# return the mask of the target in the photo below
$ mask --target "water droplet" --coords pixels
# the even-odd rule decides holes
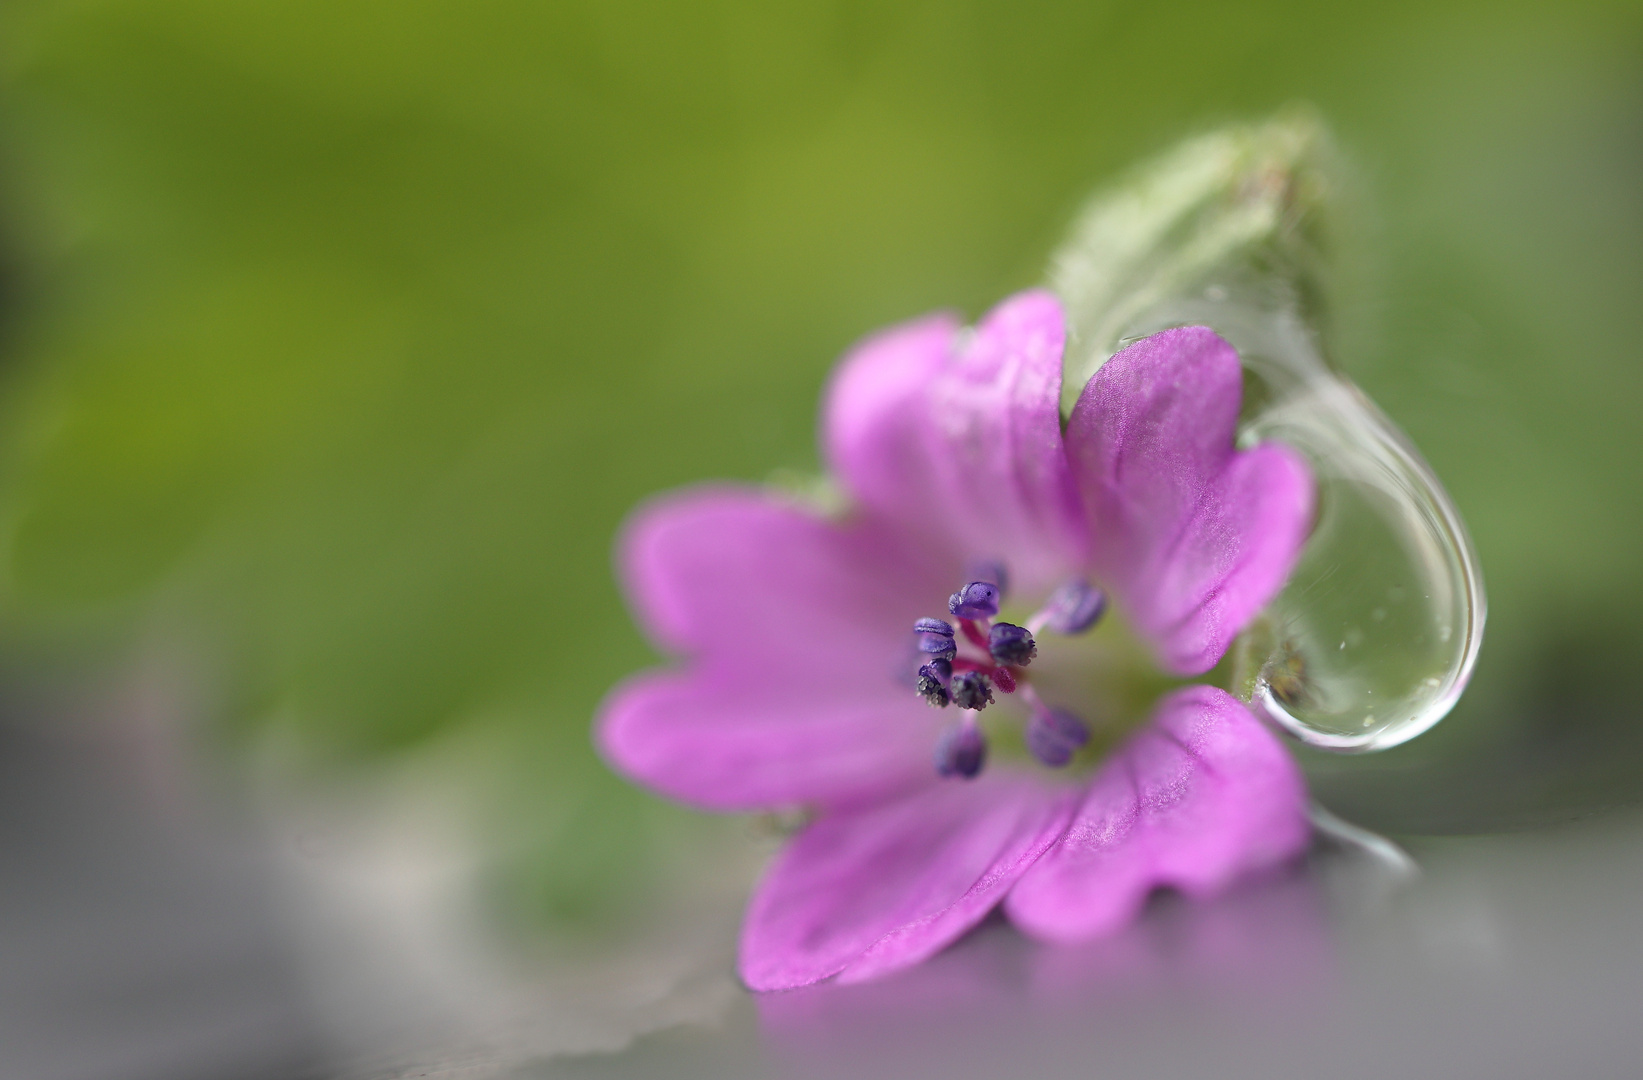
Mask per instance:
[[[1293,116],[1262,125],[1231,127],[1182,144],[1091,205],[1052,264],[1052,286],[1064,300],[1070,324],[1062,403],[1069,408],[1090,375],[1122,344],[1169,327],[1207,324],[1235,345],[1245,366],[1245,400],[1238,444],[1280,440],[1305,455],[1318,482],[1316,524],[1290,581],[1238,643],[1240,686],[1250,690],[1252,707],[1313,746],[1362,752],[1394,746],[1427,730],[1450,710],[1471,676],[1485,620],[1485,599],[1475,554],[1459,514],[1426,463],[1396,426],[1345,377],[1326,364],[1311,317],[1328,303],[1328,283],[1311,238],[1329,233],[1332,194],[1342,188],[1326,135],[1315,121]]]
[[[1399,431],[1348,380],[1327,368],[1300,327],[1278,313],[1226,334],[1239,348],[1249,371],[1271,390],[1266,405],[1246,422],[1249,430],[1302,451],[1312,465],[1318,486],[1318,520],[1288,584],[1241,642],[1245,670],[1255,671],[1251,707],[1311,745],[1345,751],[1369,751],[1395,746],[1427,730],[1450,711],[1470,676],[1481,639],[1485,603],[1476,558],[1459,515],[1429,468]],[[1272,695],[1270,681],[1260,674],[1281,639],[1306,656],[1310,693],[1286,702]],[[1333,638],[1349,647],[1319,647]]]

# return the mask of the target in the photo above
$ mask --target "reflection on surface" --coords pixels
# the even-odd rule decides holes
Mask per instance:
[[[8,811],[1,841],[0,1075],[127,1080],[229,1075],[321,1080],[564,1078],[969,1077],[1328,1077],[1517,1078],[1630,1076],[1643,1051],[1635,1004],[1643,990],[1643,819],[1617,817],[1539,832],[1408,841],[1423,871],[1411,881],[1354,847],[1321,844],[1303,865],[1203,904],[1163,895],[1121,936],[1079,949],[1042,948],[995,921],[927,964],[880,983],[754,997],[730,988],[731,935],[705,935],[704,995],[672,1014],[694,1018],[606,1052],[557,1055],[539,1033],[571,1030],[587,1047],[598,1033],[586,1021],[609,997],[565,968],[547,973],[558,992],[536,996],[527,1010],[473,1017],[489,1030],[362,1046],[336,1041],[340,1015],[323,1008],[291,931],[287,867],[204,798],[157,801],[128,775],[133,753],[0,729]],[[741,894],[726,890],[723,926],[733,926]],[[631,1018],[644,1019],[662,1001],[631,1000]],[[374,971],[359,969],[353,986],[368,987]]]
[[[1196,902],[1174,895],[1158,896],[1143,918],[1112,938],[1081,946],[1050,946],[1030,942],[997,917],[951,949],[919,967],[883,981],[855,986],[822,985],[757,997],[754,1003],[772,1056],[801,1073],[807,1064],[828,1075],[907,1054],[922,1059],[932,1046],[963,1045],[978,1025],[1009,1035],[1009,1046],[1054,1044],[1057,1032],[1076,1028],[1092,1012],[1144,1026],[1189,1003],[1225,1000],[1258,1013],[1276,1009],[1297,1016],[1328,995],[1334,980],[1333,950],[1316,873],[1303,868],[1263,881],[1249,883],[1216,901]]]
[[[1574,830],[1421,842],[1415,849],[1423,873],[1411,880],[1350,848],[1323,846],[1296,873],[1253,883],[1210,905],[1163,898],[1125,935],[1081,950],[1043,950],[995,922],[926,965],[889,981],[853,987],[823,986],[745,1001],[714,1029],[678,1029],[643,1040],[622,1054],[522,1066],[520,1077],[1059,1077],[1376,1078],[1533,1078],[1631,1075],[1643,1052],[1634,1006],[1643,985],[1643,929],[1633,899],[1643,884],[1643,820],[1613,820]]]

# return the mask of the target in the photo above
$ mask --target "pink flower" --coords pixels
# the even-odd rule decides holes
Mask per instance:
[[[1242,371],[1233,348],[1205,327],[1174,328],[1116,354],[1085,387],[1063,432],[1058,409],[1065,322],[1056,299],[1036,290],[1007,299],[969,333],[944,314],[890,329],[858,346],[834,376],[823,415],[824,454],[855,508],[839,521],[762,489],[718,485],[664,496],[637,511],[620,541],[620,570],[639,619],[660,647],[688,659],[683,667],[640,674],[617,688],[602,708],[597,738],[610,763],[636,781],[691,804],[720,811],[804,807],[816,814],[768,870],[747,911],[739,955],[742,978],[757,991],[871,978],[920,962],[999,907],[1028,935],[1059,942],[1094,938],[1123,926],[1160,885],[1208,896],[1240,875],[1291,858],[1307,841],[1304,782],[1284,748],[1233,696],[1209,686],[1179,688],[1159,700],[1149,721],[1082,777],[1063,767],[1107,718],[1081,716],[1039,691],[1040,675],[1077,662],[1078,636],[1102,615],[1106,592],[1169,674],[1204,674],[1286,580],[1311,524],[1312,482],[1304,462],[1281,445],[1234,449]],[[1022,761],[989,760],[985,727],[1004,713],[1025,724]],[[909,656],[911,637],[920,651],[918,690],[889,674]],[[998,622],[1000,598],[1038,608],[1020,623]]]

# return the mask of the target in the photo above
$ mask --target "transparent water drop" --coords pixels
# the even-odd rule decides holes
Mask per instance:
[[[1230,128],[1182,145],[1091,205],[1052,264],[1051,283],[1068,308],[1069,332],[1065,382],[1067,407],[1099,365],[1124,345],[1169,326],[1208,325],[1236,345],[1245,368],[1245,404],[1239,443],[1279,440],[1305,454],[1319,483],[1317,523],[1288,585],[1235,645],[1241,689],[1254,709],[1311,745],[1342,751],[1382,750],[1422,733],[1447,714],[1467,684],[1481,641],[1486,602],[1475,553],[1453,502],[1410,442],[1349,380],[1326,364],[1316,331],[1327,289],[1326,244],[1330,206],[1339,189],[1327,138],[1318,123],[1302,115],[1255,127]]]

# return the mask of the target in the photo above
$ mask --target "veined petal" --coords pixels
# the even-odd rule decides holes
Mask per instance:
[[[919,566],[876,523],[837,524],[755,488],[699,488],[652,501],[629,521],[618,549],[622,577],[640,621],[661,647],[690,656],[687,671],[645,673],[619,686],[601,708],[595,731],[601,751],[617,770],[665,794],[712,809],[758,809],[802,804],[843,805],[929,780],[940,719],[897,676],[912,676],[913,623],[945,589],[946,577]]]
[[[839,524],[792,505],[761,489],[723,485],[685,490],[646,503],[628,522],[619,543],[619,573],[641,625],[661,648],[710,661],[726,671],[738,665],[752,677],[778,663],[792,681],[823,665],[852,679],[888,681],[891,663],[911,646],[911,627],[950,586],[949,577],[906,555],[905,550],[874,523]]]
[[[1001,303],[967,336],[950,316],[935,316],[868,339],[847,358],[830,387],[823,419],[825,451],[834,471],[861,504],[953,563],[1005,557],[1013,579],[1029,589],[1046,588],[1083,556],[1083,531],[1061,437],[1059,403],[1064,325],[1059,303],[1047,292],[1029,291]]]
[[[1298,454],[1279,444],[1264,444],[1234,456],[1178,538],[1175,548],[1146,580],[1151,590],[1131,602],[1150,614],[1144,630],[1158,645],[1165,665],[1180,673],[1197,674],[1214,667],[1235,637],[1283,586],[1304,545],[1312,518],[1313,485],[1310,471]]]
[[[826,674],[807,676],[798,662],[772,675],[711,669],[645,673],[620,684],[601,708],[595,736],[603,755],[619,772],[661,793],[707,809],[733,811],[805,805],[845,806],[926,784],[932,779],[931,749],[938,736],[942,717],[883,673],[869,666],[866,677],[880,676],[883,681],[853,687]]]
[[[1062,841],[1024,874],[1005,902],[1010,920],[1036,938],[1064,941],[1090,940],[1116,930],[1134,917],[1154,887],[1171,886],[1196,897],[1214,894],[1243,874],[1280,863],[1299,853],[1308,841],[1304,781],[1284,747],[1235,699],[1220,689],[1198,686],[1177,691],[1162,701],[1153,722],[1134,736],[1097,772]]]
[[[1113,356],[1089,382],[1075,406],[1067,430],[1068,457],[1086,510],[1096,572],[1112,587],[1135,626],[1152,640],[1164,664],[1178,673],[1198,674],[1215,665],[1236,635],[1282,586],[1302,547],[1311,522],[1313,489],[1310,472],[1297,454],[1273,443],[1240,453],[1232,443],[1243,389],[1240,365],[1232,346],[1205,327],[1185,327],[1155,334]]]
[[[971,782],[936,782],[888,803],[823,817],[798,835],[776,861],[757,889],[744,924],[740,953],[741,977],[755,990],[792,988],[837,975],[844,981],[862,981],[913,965],[944,947],[982,919],[1065,828],[1070,801],[1068,789],[1001,770]]]

